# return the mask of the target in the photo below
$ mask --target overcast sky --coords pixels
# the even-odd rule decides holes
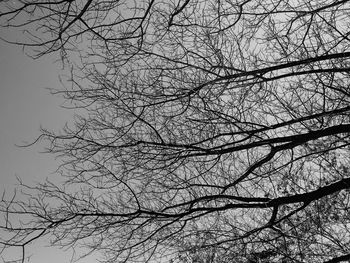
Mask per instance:
[[[43,180],[47,177],[58,176],[53,173],[57,167],[58,163],[53,157],[47,154],[38,153],[43,150],[43,145],[37,145],[26,148],[20,148],[16,146],[33,141],[40,133],[40,126],[50,129],[57,130],[72,118],[72,113],[69,111],[60,107],[63,102],[61,98],[51,95],[46,88],[58,88],[61,86],[58,76],[61,71],[60,65],[53,63],[54,58],[46,57],[35,61],[25,55],[19,47],[12,46],[0,41],[0,163],[0,176],[1,182],[0,187],[1,193],[5,190],[8,195],[16,188],[16,176],[20,177],[25,183],[32,183]],[[69,254],[60,252],[55,249],[43,248],[37,244],[28,251],[28,255],[32,255],[29,260],[24,262],[33,263],[65,263],[70,261]],[[88,260],[86,259],[80,262],[96,262],[93,260]],[[17,250],[13,257],[20,256]],[[0,262],[5,259],[0,258]],[[44,240],[41,245],[45,244]]]

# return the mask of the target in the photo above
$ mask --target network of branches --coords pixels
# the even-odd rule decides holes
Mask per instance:
[[[3,195],[0,207],[2,214],[0,240],[3,250],[14,246],[22,249],[41,238],[49,239],[51,244],[64,247],[84,247],[88,253],[100,253],[104,262],[231,262],[244,263],[279,262],[314,262],[334,263],[350,259],[350,178],[349,174],[350,144],[350,4],[348,0],[331,1],[323,0],[139,0],[59,0],[14,0],[0,2],[0,24],[11,30],[23,30],[20,39],[4,39],[10,43],[21,45],[32,56],[57,55],[72,69],[64,89],[54,92],[62,95],[79,113],[72,124],[57,132],[43,130],[39,140],[47,146],[47,151],[61,158],[58,176],[65,180],[63,185],[46,182],[33,186],[22,185],[25,197]]]

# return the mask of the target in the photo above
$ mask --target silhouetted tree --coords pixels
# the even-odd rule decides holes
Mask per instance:
[[[129,1],[74,0],[48,1],[0,1],[0,21],[5,27],[25,29],[23,39],[5,40],[22,46],[35,57],[58,52],[65,63],[73,67],[65,89],[55,92],[63,95],[79,113],[73,124],[56,133],[45,130],[40,138],[48,145],[48,151],[63,159],[59,170],[66,183],[60,185],[46,182],[33,187],[23,186],[29,200],[4,196],[0,205],[5,219],[2,225],[1,243],[5,247],[25,245],[46,235],[54,245],[78,247],[82,245],[92,252],[102,252],[106,262],[143,262],[160,260],[172,262],[339,262],[350,259],[349,170],[350,112],[350,5],[347,1],[177,0],[163,1],[151,0]]]

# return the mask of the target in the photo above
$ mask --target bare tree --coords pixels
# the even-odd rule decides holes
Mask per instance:
[[[33,187],[23,186],[28,196],[27,200],[3,196],[1,209],[5,219],[2,225],[1,242],[4,248],[25,245],[45,235],[55,245],[67,247],[85,246],[90,252],[101,251],[106,262],[240,262],[339,262],[350,259],[349,201],[350,85],[350,3],[343,1],[182,0],[104,1],[90,0],[34,1],[0,1],[0,21],[4,26],[24,29],[24,40],[5,40],[23,46],[35,57],[58,51],[68,65],[74,65],[65,90],[55,91],[64,96],[80,113],[74,124],[57,133],[44,130],[40,139],[48,145],[48,151],[62,158],[63,163],[59,170],[66,183],[59,185],[48,182]]]

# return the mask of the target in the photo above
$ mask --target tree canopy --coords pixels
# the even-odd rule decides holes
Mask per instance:
[[[35,186],[22,186],[26,199],[3,195],[0,207],[3,217],[0,238],[3,249],[14,246],[22,247],[41,238],[48,238],[52,245],[67,247],[85,247],[88,252],[100,252],[105,262],[230,262],[247,263],[270,262],[315,262],[334,263],[350,259],[350,177],[349,172],[350,144],[350,3],[346,0],[333,1],[285,0],[276,1],[248,0],[142,0],[138,1],[64,0],[15,0],[0,2],[0,22],[3,27],[23,30],[23,38],[4,40],[22,46],[33,58],[55,53],[72,70],[65,82],[65,88],[54,92],[62,95],[78,113],[73,123],[57,132],[43,130],[39,140],[45,143],[48,152],[60,157],[59,177],[65,179],[63,184],[44,182]]]

